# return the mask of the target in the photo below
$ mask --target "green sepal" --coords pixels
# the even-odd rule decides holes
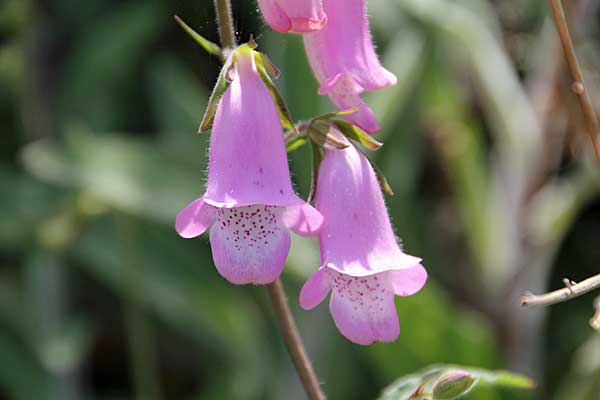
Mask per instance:
[[[305,132],[297,133],[293,132],[285,135],[285,140],[286,150],[288,153],[299,148],[309,142]]]
[[[348,122],[339,120],[331,120],[343,134],[348,138],[356,141],[364,146],[370,150],[377,150],[384,144],[377,141],[364,131],[358,127]]]
[[[329,120],[336,117],[340,117],[348,115],[353,113],[357,111],[359,107],[356,107],[345,110],[343,110],[335,112],[328,113],[315,118],[313,119],[318,120]]]
[[[280,72],[278,68],[274,65],[270,59],[265,53],[255,52],[255,59],[258,67],[264,68],[267,73],[272,77],[276,79],[280,76]]]
[[[260,52],[253,51],[254,57],[259,75],[271,94],[276,104],[281,123],[284,129],[290,131],[297,132],[296,128],[288,108],[283,98],[280,94],[275,85],[270,77],[265,61],[266,57],[263,57]]]
[[[385,194],[386,194],[393,197],[394,193],[387,179],[379,167],[372,161],[367,157],[367,158],[373,169],[377,178],[381,188]]]
[[[218,45],[210,41],[199,34],[183,21],[179,16],[175,15],[174,18],[176,21],[185,32],[208,53],[216,56],[223,60],[224,58],[222,50]]]
[[[313,142],[321,147],[333,149],[343,149],[351,145],[348,140],[339,130],[336,126],[328,121],[319,119],[313,120],[308,129],[308,135]]]
[[[314,203],[315,196],[317,191],[319,172],[321,162],[323,159],[323,152],[322,148],[315,143],[311,141],[312,157],[312,168],[311,185],[309,195],[307,201],[308,205]]]
[[[198,133],[201,133],[211,129],[214,121],[214,117],[216,113],[220,99],[230,85],[230,80],[229,78],[230,70],[233,66],[233,53],[227,60],[221,70],[214,88],[209,99],[208,104],[200,124],[198,131]]]

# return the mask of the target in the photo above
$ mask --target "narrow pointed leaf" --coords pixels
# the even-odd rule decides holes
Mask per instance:
[[[339,120],[331,120],[343,134],[348,138],[356,141],[364,146],[370,150],[377,150],[384,144],[379,142],[374,139],[364,131],[358,127],[348,122]]]
[[[220,73],[210,98],[205,112],[199,127],[198,133],[204,132],[212,128],[212,126],[219,102],[221,98],[229,86],[230,82],[227,77],[232,66],[232,60],[230,56],[227,60]]]
[[[223,54],[221,48],[216,44],[210,41],[199,34],[195,31],[188,25],[179,17],[175,14],[174,18],[176,21],[187,34],[206,51],[211,54],[223,59]]]

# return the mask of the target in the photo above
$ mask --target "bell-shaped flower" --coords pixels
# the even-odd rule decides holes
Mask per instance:
[[[421,259],[403,253],[397,242],[388,215],[381,190],[371,164],[353,145],[343,150],[327,150],[320,167],[315,204],[325,220],[319,235],[322,265],[306,282],[300,294],[300,303],[303,308],[310,309],[318,305],[331,290],[330,311],[338,330],[351,341],[364,345],[373,343],[394,341],[399,334],[399,324],[394,301],[395,295],[408,296],[420,291],[427,279],[427,273],[420,263]]]
[[[370,133],[378,131],[380,127],[371,109],[365,104],[359,95],[364,91],[373,91],[387,86],[396,84],[397,80],[396,76],[381,66],[373,46],[369,30],[365,0],[323,0],[324,9],[328,17],[328,22],[321,30],[303,35],[305,49],[312,69],[320,85],[319,94],[323,95],[327,94],[335,105],[342,110],[358,108],[356,112],[347,116],[349,121]]]
[[[274,30],[281,32],[303,33],[315,31],[321,29],[327,22],[327,17],[323,9],[322,0],[258,0],[259,6],[266,21]]]
[[[208,180],[205,194],[184,208],[178,215],[176,221],[176,230],[184,238],[196,237],[210,228],[210,240],[214,262],[221,275],[233,284],[265,284],[273,282],[281,273],[290,247],[289,229],[303,236],[315,235],[322,222],[322,215],[294,193],[290,177],[282,129],[276,107],[270,93],[258,74],[252,51],[246,47],[240,47],[232,56],[236,58],[234,79],[221,98],[216,112],[211,136],[209,153]]]

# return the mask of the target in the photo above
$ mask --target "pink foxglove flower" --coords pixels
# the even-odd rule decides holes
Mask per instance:
[[[324,8],[328,18],[328,22],[321,30],[303,35],[305,48],[312,69],[320,85],[319,94],[327,94],[335,105],[342,110],[359,107],[358,111],[347,117],[350,121],[367,132],[372,133],[378,131],[380,127],[372,111],[363,101],[359,95],[364,91],[372,91],[391,85],[395,85],[397,81],[396,76],[382,67],[374,49],[369,31],[365,0],[323,0]]]
[[[342,334],[353,342],[364,345],[380,341],[387,342],[394,341],[399,334],[399,324],[394,301],[394,296],[409,296],[419,291],[426,282],[427,273],[420,263],[421,259],[403,253],[396,241],[377,179],[369,162],[354,146],[341,150],[328,150],[321,164],[316,195],[316,206],[325,219],[319,237],[322,265],[306,282],[300,294],[300,303],[303,308],[310,309],[318,305],[331,290],[330,311],[337,327]]]
[[[233,55],[237,60],[234,80],[221,98],[215,116],[210,143],[207,187],[204,195],[185,207],[178,215],[176,221],[176,230],[184,238],[196,237],[210,228],[210,241],[215,264],[221,275],[233,284],[265,284],[273,282],[281,273],[290,248],[290,229],[303,236],[315,235],[322,222],[322,215],[294,193],[289,172],[282,129],[275,104],[267,88],[258,75],[253,55],[249,49],[240,48]]]
[[[304,33],[321,29],[328,21],[323,9],[322,0],[258,0],[260,8],[265,19],[272,29],[281,32]]]

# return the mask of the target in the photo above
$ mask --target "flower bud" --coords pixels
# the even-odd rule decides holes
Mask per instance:
[[[433,400],[451,400],[465,394],[471,390],[475,384],[476,378],[467,371],[455,369],[457,370],[450,370],[444,373],[440,376],[433,389]]]

